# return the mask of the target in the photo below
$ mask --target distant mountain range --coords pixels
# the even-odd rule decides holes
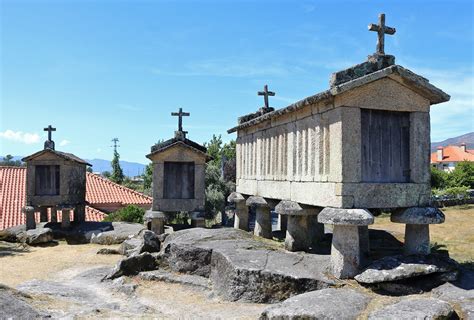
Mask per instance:
[[[474,149],[474,132],[470,132],[463,135],[447,139],[439,142],[435,142],[431,143],[431,150],[432,152],[436,151],[437,147],[441,146],[456,145],[458,146],[465,142],[467,150],[468,149]]]
[[[119,161],[122,169],[125,175],[131,177],[143,174],[145,169],[146,165],[140,163],[124,161]],[[105,171],[111,171],[111,161],[102,159],[86,159],[86,161],[92,164],[92,168],[93,172],[99,172],[101,173]]]
[[[131,177],[135,176],[140,175],[144,172],[146,165],[140,163],[124,161],[120,161],[121,167],[125,175]],[[97,172],[101,173],[105,171],[111,171],[111,161],[102,159],[83,159],[92,165],[93,172]],[[13,156],[13,160],[20,160],[25,156]],[[0,160],[3,159],[4,156],[0,156]]]

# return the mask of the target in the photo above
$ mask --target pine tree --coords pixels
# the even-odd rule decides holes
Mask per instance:
[[[124,178],[124,176],[122,168],[120,166],[119,160],[120,156],[118,152],[115,149],[113,159],[111,163],[112,169],[112,173],[109,179],[116,183],[120,184],[123,182]]]

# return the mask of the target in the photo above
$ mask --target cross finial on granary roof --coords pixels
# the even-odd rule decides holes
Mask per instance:
[[[190,116],[190,113],[188,112],[183,112],[181,107],[180,107],[178,112],[172,112],[171,115],[174,116],[178,116],[178,130],[175,134],[175,135],[185,137],[187,131],[183,131],[182,124],[182,117],[186,116]]]
[[[386,14],[382,13],[379,16],[379,24],[369,24],[368,29],[371,31],[376,31],[378,34],[378,38],[376,50],[376,54],[383,55],[385,55],[384,48],[384,38],[385,34],[393,35],[396,31],[396,29],[385,25],[385,15]]]
[[[57,128],[53,128],[50,124],[47,128],[43,128],[45,129],[43,130],[48,132],[48,139],[44,144],[44,149],[50,149],[54,150],[55,149],[55,145],[53,140],[52,139],[52,132],[57,130],[55,129]]]
[[[275,96],[275,92],[269,91],[268,90],[268,85],[264,85],[264,91],[259,91],[258,94],[260,96],[264,96],[264,103],[265,103],[264,107],[265,109],[269,109],[269,101],[268,97],[271,96]]]

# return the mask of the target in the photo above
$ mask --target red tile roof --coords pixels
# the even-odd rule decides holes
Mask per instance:
[[[92,204],[116,203],[125,204],[152,204],[152,198],[143,194],[115,183],[98,175],[94,174],[88,172],[86,182],[86,200]]]
[[[435,152],[431,153],[431,163],[448,162],[472,161],[474,161],[474,150],[468,150],[464,151],[462,146],[447,146],[446,147],[442,147],[443,149],[443,159],[440,161],[438,161],[437,154],[437,152]]]
[[[26,167],[6,167],[0,166],[0,230],[25,223],[25,217],[21,210],[25,204],[26,198]],[[144,195],[122,186],[114,183],[106,179],[91,173],[87,173],[86,180],[86,200],[91,204],[86,207],[86,221],[102,221],[107,214],[93,207],[95,203],[119,203],[124,205],[133,204],[151,204],[152,198]],[[60,220],[60,213],[57,218]],[[37,219],[39,222],[39,217],[37,214]]]

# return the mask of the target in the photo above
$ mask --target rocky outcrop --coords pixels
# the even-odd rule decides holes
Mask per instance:
[[[30,245],[37,245],[52,242],[54,238],[53,237],[53,233],[51,229],[47,228],[36,228],[38,229],[33,229],[26,231],[26,243]]]
[[[97,244],[106,245],[119,244],[126,240],[139,234],[144,229],[143,225],[133,223],[117,222],[113,222],[112,225],[113,229],[108,231],[98,233],[94,233],[91,235],[90,242]]]
[[[56,239],[64,239],[70,244],[80,244],[93,243],[105,245],[119,244],[128,239],[136,236],[145,228],[141,224],[122,222],[90,222],[72,223],[71,228],[63,229],[60,223],[38,223],[36,229],[26,230],[25,224],[9,228],[4,230],[0,230],[0,241],[17,242],[24,242],[32,244],[38,244],[50,239],[49,241]]]
[[[442,273],[454,271],[457,269],[457,264],[454,260],[438,255],[421,255],[405,256],[400,255],[385,257],[372,263],[361,273],[354,278],[360,283],[371,284],[405,279],[436,273]]]
[[[26,236],[26,226],[24,225],[20,225],[12,227],[6,229],[0,230],[0,241],[13,242],[25,242]]]
[[[417,294],[430,291],[430,290],[447,282],[456,280],[458,273],[458,264],[450,258],[438,255],[414,255],[410,256],[393,256],[385,257],[372,263],[360,274],[355,277],[358,282],[369,287],[376,292],[398,296],[402,295]]]
[[[279,302],[293,295],[303,293],[307,291],[325,288],[333,285],[334,281],[325,276],[325,272],[329,262],[329,256],[320,256],[301,253],[290,253],[270,246],[254,239],[246,232],[235,229],[190,229],[177,232],[167,237],[165,241],[161,252],[170,267],[174,271],[209,277],[212,283],[214,291],[223,298],[230,301],[265,302]]]
[[[352,289],[341,288],[341,289],[328,288],[321,290],[309,292],[292,297],[281,303],[268,307],[262,314],[260,320],[283,319],[335,319],[348,320],[357,319],[366,308],[372,299],[366,295]]]
[[[25,225],[21,225],[2,230],[0,230],[0,241],[16,242],[21,243],[26,243],[30,245],[38,245],[46,243],[53,241],[53,233],[51,229],[43,226],[45,224],[38,224],[38,227],[27,231]]]
[[[421,298],[410,299],[406,299],[373,312],[369,315],[368,319],[372,320],[393,319],[415,319],[434,320],[449,319],[456,314],[450,304],[441,300],[432,298]]]
[[[463,270],[457,280],[453,282],[444,284],[432,290],[432,296],[458,306],[461,314],[459,314],[461,319],[465,319],[474,320],[474,270]]]
[[[39,319],[46,318],[48,315],[43,314],[30,305],[31,299],[30,297],[15,290],[6,286],[0,284],[0,319]]]
[[[135,275],[142,271],[146,271],[153,270],[157,268],[157,262],[155,257],[149,253],[145,252],[137,255],[133,255],[124,259],[120,260],[110,274],[105,277],[105,279],[114,279],[123,276]]]
[[[204,277],[194,275],[184,274],[175,273],[162,270],[156,270],[152,271],[148,271],[139,273],[139,277],[144,280],[151,281],[161,281],[171,283],[177,283],[189,286],[200,289],[209,290],[211,289],[211,284],[209,279]]]

